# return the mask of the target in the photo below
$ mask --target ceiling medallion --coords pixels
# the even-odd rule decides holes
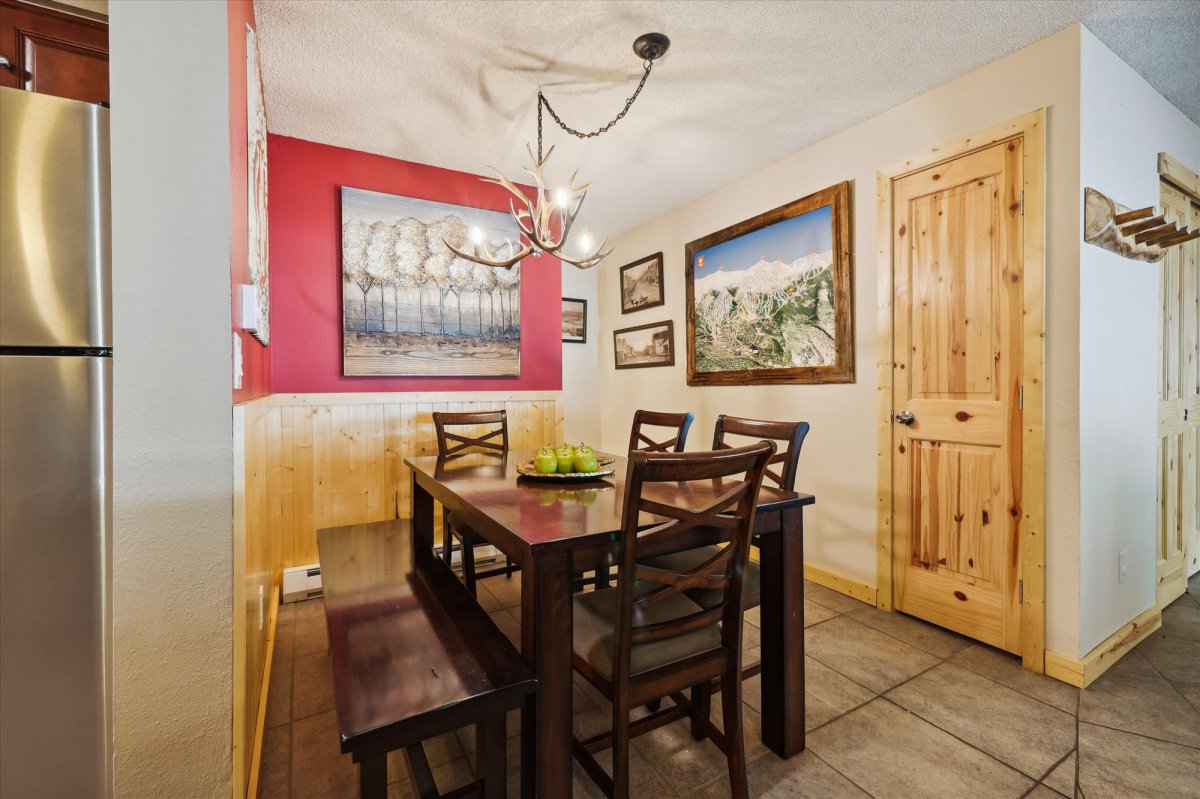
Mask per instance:
[[[633,50],[643,61],[644,72],[635,90],[616,117],[595,131],[583,132],[566,125],[542,93],[538,92],[537,156],[527,144],[531,167],[522,168],[534,181],[537,192],[533,201],[495,167],[490,167],[496,174],[496,178],[481,178],[486,182],[500,185],[511,193],[510,210],[520,232],[519,240],[492,247],[477,230],[471,232],[471,248],[463,249],[443,239],[447,247],[461,258],[487,266],[510,268],[526,257],[548,254],[581,269],[592,268],[613,251],[606,239],[593,249],[587,232],[578,232],[579,255],[568,255],[564,251],[574,231],[574,224],[591,183],[575,184],[577,171],[573,173],[567,185],[550,192],[546,188],[544,170],[554,151],[553,145],[543,156],[542,124],[544,107],[559,128],[577,138],[584,139],[598,137],[610,129],[626,115],[644,87],[656,61],[666,53],[670,45],[669,37],[660,33],[646,33],[635,40]]]

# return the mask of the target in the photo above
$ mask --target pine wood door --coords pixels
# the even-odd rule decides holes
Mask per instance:
[[[1022,139],[1017,137],[898,179],[893,184],[893,485],[893,582],[894,608],[1009,651],[1019,651],[1020,633],[1018,528],[1021,492],[1021,390],[1023,286]]]
[[[1200,240],[1195,240],[1170,249],[1160,265],[1161,323],[1159,409],[1157,555],[1158,607],[1165,607],[1186,590],[1188,575],[1200,569],[1200,492],[1197,485],[1197,462],[1200,457]],[[1200,203],[1165,180],[1161,185],[1161,203],[1169,219],[1189,228],[1200,228]]]

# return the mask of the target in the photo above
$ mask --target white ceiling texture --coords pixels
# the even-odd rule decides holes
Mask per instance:
[[[546,123],[546,144],[558,146],[547,177],[557,185],[578,165],[581,179],[595,181],[585,208],[588,226],[611,237],[1080,20],[1188,116],[1200,122],[1200,2],[1127,0],[840,2],[622,2],[618,0],[399,1],[365,0],[257,0],[256,5],[270,132],[480,174],[492,163],[515,179],[525,161],[524,146],[536,138],[536,92],[540,86],[567,123],[583,130],[602,126],[618,112],[642,73],[631,46],[637,35],[654,30],[668,34],[673,44],[627,117],[603,137],[580,142]]]

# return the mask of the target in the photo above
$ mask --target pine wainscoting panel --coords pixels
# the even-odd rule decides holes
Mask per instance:
[[[560,392],[490,392],[466,394],[428,393],[309,394],[273,395],[269,401],[267,495],[272,536],[280,545],[279,569],[317,562],[316,532],[319,528],[410,516],[410,473],[402,463],[408,456],[437,454],[437,444],[432,418],[433,411],[458,412],[506,409],[508,416],[511,450],[533,450],[544,443],[561,441],[563,416]]]
[[[245,796],[256,787],[270,655],[283,569],[317,562],[316,530],[325,527],[410,516],[411,482],[404,458],[438,452],[431,413],[505,409],[508,417],[511,450],[532,450],[543,444],[562,441],[563,419],[561,394],[552,392],[294,394],[268,396],[234,406],[235,467],[234,596],[236,612],[234,618],[234,798]]]
[[[234,764],[233,797],[245,796],[256,780],[253,767],[257,762],[255,751],[261,744],[262,717],[265,707],[265,692],[281,574],[280,543],[271,524],[273,502],[269,490],[269,476],[273,469],[270,443],[274,437],[275,410],[267,397],[234,406],[234,637],[233,758]]]

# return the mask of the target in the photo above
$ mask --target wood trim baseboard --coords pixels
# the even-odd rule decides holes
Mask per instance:
[[[1082,658],[1076,659],[1048,650],[1045,654],[1045,674],[1079,688],[1086,688],[1122,657],[1161,626],[1162,622],[1161,610],[1153,606],[1128,623]]]
[[[873,606],[876,606],[877,588],[854,581],[811,565],[805,564],[804,569],[805,579]]]
[[[260,696],[257,708],[257,717],[256,730],[252,746],[249,776],[246,793],[247,799],[256,799],[261,768],[261,761],[269,687],[280,602],[280,586],[276,585],[272,593],[271,602],[271,610],[268,621],[268,640]]]

